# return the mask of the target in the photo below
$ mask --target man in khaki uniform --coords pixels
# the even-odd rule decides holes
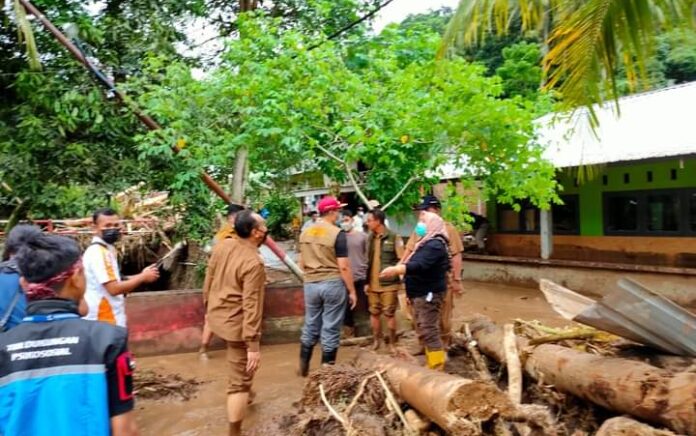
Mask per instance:
[[[395,314],[398,301],[398,293],[401,288],[399,276],[379,279],[380,272],[385,268],[397,265],[404,252],[404,245],[401,236],[390,231],[385,225],[386,216],[381,209],[373,209],[368,212],[366,221],[370,234],[368,238],[368,282],[367,291],[371,324],[374,340],[372,350],[379,349],[382,335],[380,315],[384,315],[389,331],[389,346],[393,352],[397,340],[396,329],[397,328]]]
[[[234,227],[236,214],[246,209],[242,206],[234,203],[229,203],[227,211],[227,220],[221,227],[214,237],[213,243],[216,244],[226,239],[233,239],[237,237],[236,232]],[[199,349],[199,355],[202,361],[209,360],[208,349],[212,340],[213,334],[206,319],[204,323],[201,340],[201,345]]]
[[[461,284],[461,275],[463,246],[458,230],[451,224],[445,221],[445,225],[449,241],[448,246],[451,259],[451,269],[448,275],[448,285],[447,290],[441,311],[441,318],[440,327],[443,345],[447,349],[451,343],[452,318],[454,305],[454,294],[460,295],[462,291]],[[438,198],[433,195],[428,195],[422,198],[422,203],[415,209],[441,214],[441,204]],[[404,258],[413,251],[418,239],[415,234],[411,234],[407,243]]]
[[[262,217],[250,211],[239,212],[235,221],[235,230],[238,237],[225,239],[215,245],[209,262],[203,289],[203,295],[209,326],[214,333],[226,341],[229,372],[227,406],[230,435],[240,435],[242,423],[249,399],[253,376],[258,368],[260,359],[259,343],[261,335],[262,314],[266,276],[263,261],[258,251],[259,246],[265,241],[268,230]]]
[[[303,231],[300,237],[300,265],[304,272],[304,290],[305,318],[301,336],[300,363],[299,374],[304,377],[308,374],[313,348],[317,342],[321,341],[322,353],[322,364],[334,364],[340,342],[340,333],[346,310],[347,298],[352,310],[356,305],[356,293],[348,253],[346,234],[337,225],[341,208],[345,206],[334,197],[328,196],[319,201],[318,208],[321,219]]]

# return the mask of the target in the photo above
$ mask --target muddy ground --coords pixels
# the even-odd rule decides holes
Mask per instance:
[[[209,361],[201,362],[195,353],[140,358],[137,362],[139,370],[153,370],[160,374],[176,374],[203,382],[187,402],[175,396],[158,399],[139,399],[136,405],[137,419],[142,435],[225,435],[227,431],[225,400],[226,396],[226,367],[224,351],[213,351]],[[546,303],[540,291],[534,289],[474,282],[464,282],[465,294],[455,301],[455,326],[460,325],[456,320],[475,312],[484,314],[498,322],[512,321],[517,318],[540,321],[550,326],[561,326],[568,323],[555,314]],[[245,425],[246,430],[252,428],[276,415],[293,412],[293,403],[301,398],[304,380],[295,375],[299,346],[295,344],[262,346],[262,362],[254,383],[257,394],[255,404],[251,406]],[[358,353],[359,347],[342,347],[338,356],[338,362],[348,362]],[[315,350],[313,366],[318,366],[319,350]]]

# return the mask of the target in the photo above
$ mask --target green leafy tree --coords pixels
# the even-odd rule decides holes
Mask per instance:
[[[663,47],[660,54],[665,66],[665,77],[670,80],[676,83],[682,83],[696,80],[696,31],[692,29],[678,29],[667,33],[658,37],[658,43]]]
[[[539,64],[541,57],[541,52],[538,44],[530,43],[520,43],[507,47],[502,50],[504,61],[502,65],[496,69],[496,73],[503,81],[505,96],[521,96],[528,99],[534,99],[538,93],[542,77],[542,70]]]
[[[172,184],[196,184],[197,201],[186,205],[187,198],[180,198],[181,211],[203,225],[204,219],[195,218],[215,202],[208,197],[190,169],[201,161],[154,158],[158,151],[168,148],[171,143],[152,142],[157,148],[152,156],[136,147],[135,137],[143,131],[141,126],[127,110],[103,99],[104,94],[85,70],[35,22],[17,21],[11,9],[1,9],[0,17],[0,60],[4,65],[0,77],[0,178],[9,189],[0,189],[0,216],[8,217],[15,212],[35,218],[83,215],[106,201],[109,195],[140,181],[148,182],[144,189],[166,187]],[[192,19],[208,21],[218,27],[219,33],[214,38],[236,31],[237,16],[242,9],[253,9],[249,1],[224,2],[216,0],[148,0],[135,2],[108,0],[88,8],[86,2],[74,0],[35,0],[35,4],[60,28],[72,22],[90,54],[100,60],[103,71],[120,85],[137,77],[148,83],[156,83],[162,72],[142,61],[155,54],[163,65],[182,63],[182,71],[189,72],[188,66],[200,66],[203,60],[181,56],[181,48],[187,45],[185,30]],[[288,0],[261,4],[262,8],[279,17],[281,27],[297,29],[324,37],[322,31],[335,32],[374,7],[377,1],[358,1]],[[14,24],[25,24],[24,30],[31,29],[38,50],[29,51],[29,57],[41,62],[41,71],[30,70],[27,56],[20,49],[25,43]],[[75,201],[75,192],[90,192],[84,201]],[[357,26],[348,33],[357,34],[364,31],[364,26]]]
[[[129,111],[104,98],[104,93],[85,70],[45,30],[35,27],[33,32],[41,66],[40,70],[30,68],[15,26],[12,10],[1,9],[0,17],[0,61],[4,65],[0,80],[0,178],[12,191],[11,195],[4,189],[4,195],[21,200],[22,207],[14,200],[0,208],[0,214],[7,216],[18,210],[22,216],[37,218],[83,216],[98,206],[107,203],[109,195],[148,177],[155,168],[139,158],[133,137],[141,128]],[[174,30],[178,22],[201,12],[199,1],[154,1],[128,2],[113,0],[103,2],[101,9],[95,12],[87,9],[85,2],[73,0],[44,0],[34,2],[60,29],[72,22],[88,51],[106,63],[103,70],[118,82],[130,75],[140,73],[140,60],[147,53],[156,52],[171,59],[183,59],[174,49],[177,44],[184,42],[184,35]]]

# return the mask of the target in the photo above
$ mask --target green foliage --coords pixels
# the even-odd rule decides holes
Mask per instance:
[[[391,27],[378,37],[347,50],[330,41],[308,52],[308,38],[298,31],[283,29],[281,20],[260,16],[242,18],[239,22],[239,38],[228,42],[223,64],[201,81],[192,78],[189,67],[181,63],[166,63],[158,58],[149,59],[147,76],[157,76],[156,83],[131,83],[140,93],[139,102],[167,126],[164,130],[137,137],[143,158],[163,163],[159,176],[173,181],[168,188],[179,198],[196,198],[190,190],[198,168],[207,167],[220,181],[231,175],[234,152],[242,145],[249,149],[249,169],[268,183],[282,183],[293,172],[314,164],[336,181],[347,181],[347,170],[359,162],[368,168],[362,184],[367,195],[386,204],[415,176],[420,180],[409,187],[396,207],[404,209],[418,197],[418,186],[437,180],[432,170],[450,159],[466,164],[469,178],[487,178],[493,191],[507,191],[514,199],[534,195],[544,204],[553,197],[542,189],[554,189],[551,181],[544,187],[538,178],[532,188],[527,181],[543,164],[538,147],[531,145],[531,116],[517,103],[500,99],[502,88],[499,79],[483,77],[483,67],[471,65],[462,59],[434,62],[438,36],[428,30]],[[174,158],[167,145],[185,138],[184,159]]]
[[[654,37],[667,29],[683,27],[693,28],[693,0],[662,0],[640,1],[604,0],[563,1],[549,0],[544,2],[481,0],[462,0],[445,33],[440,56],[451,54],[454,46],[478,44],[488,33],[507,34],[514,19],[520,17],[522,31],[533,30],[541,35],[548,49],[544,57],[545,85],[546,89],[555,89],[562,97],[561,104],[570,109],[586,106],[594,121],[593,104],[618,97],[620,90],[618,81],[621,77],[619,69],[623,67],[626,77],[631,84],[648,81],[648,64],[655,51]]]
[[[467,231],[471,229],[470,223],[472,220],[466,200],[464,196],[458,194],[456,184],[452,182],[449,182],[446,187],[444,196],[441,200],[442,204],[442,216],[444,220],[452,224],[460,231]]]
[[[88,16],[79,2],[45,2],[58,11],[58,23],[77,22],[82,36],[100,57],[114,67],[107,70],[164,129],[146,133],[128,112],[105,100],[88,75],[42,32],[36,41],[47,61],[45,74],[27,73],[15,50],[0,37],[0,53],[18,74],[4,81],[0,119],[0,173],[21,198],[31,200],[31,216],[80,214],[100,203],[109,194],[143,180],[149,189],[167,189],[184,231],[193,239],[208,236],[214,212],[223,206],[199,180],[202,168],[219,181],[230,179],[237,149],[248,148],[251,179],[262,182],[249,194],[259,197],[263,191],[276,192],[295,172],[317,168],[337,181],[345,181],[358,162],[367,169],[359,181],[364,192],[385,204],[406,188],[395,208],[405,209],[419,197],[418,187],[438,180],[437,166],[452,161],[464,168],[464,180],[482,180],[487,193],[509,202],[529,197],[540,206],[556,200],[553,168],[541,158],[541,149],[533,140],[532,120],[538,100],[505,99],[506,83],[496,76],[487,77],[486,67],[472,64],[460,57],[435,62],[439,38],[436,23],[414,18],[405,26],[390,26],[375,38],[356,28],[347,42],[324,40],[325,34],[345,25],[345,20],[371,7],[373,1],[280,1],[253,14],[243,14],[233,21],[211,12],[235,12],[237,2],[201,1],[131,2],[122,8],[113,0],[93,18]],[[194,78],[191,71],[198,62],[180,56],[173,48],[184,36],[176,30],[176,20],[207,13],[220,28],[235,34],[226,43],[218,66],[209,68],[204,78]],[[266,200],[276,211],[275,231],[281,231],[290,204],[279,194]],[[509,68],[521,68],[522,60],[511,55]],[[174,156],[171,145],[180,144],[181,152]]]
[[[666,78],[677,83],[682,83],[696,80],[696,31],[692,29],[676,29],[658,37],[658,41],[661,45],[660,56],[664,61]]]
[[[288,238],[291,234],[289,225],[294,217],[298,214],[299,204],[298,200],[290,194],[278,192],[273,192],[269,195],[261,200],[261,206],[267,210],[269,214],[266,220],[266,223],[270,233],[274,238]]]
[[[502,65],[496,69],[496,74],[503,80],[505,96],[511,97],[519,95],[527,99],[533,99],[538,94],[542,78],[542,70],[540,66],[541,52],[538,44],[521,42],[505,48],[502,51],[504,61]]]
[[[198,172],[202,167],[210,168],[215,177],[224,173],[200,155],[197,159],[187,158],[188,150],[182,153],[184,159],[171,159],[169,146],[182,135],[170,134],[183,126],[174,126],[147,144],[138,140],[143,128],[128,111],[103,98],[103,93],[84,69],[46,32],[38,29],[36,21],[32,21],[39,53],[45,69],[40,73],[29,72],[12,11],[0,9],[0,60],[4,66],[0,79],[0,179],[11,186],[16,196],[28,202],[22,212],[34,218],[74,216],[103,203],[110,192],[116,192],[141,181],[147,182],[146,188],[163,190],[173,185],[172,200],[186,219],[182,223],[185,230],[200,234],[208,231],[211,208],[220,206],[199,183]],[[39,0],[34,3],[60,28],[69,23],[75,24],[89,52],[100,60],[102,69],[120,85],[136,77],[144,83],[156,84],[165,65],[175,65],[190,79],[190,66],[199,64],[198,60],[183,57],[175,48],[185,42],[184,25],[190,18],[204,17],[218,27],[221,33],[235,33],[239,3],[213,0],[148,0],[133,2],[110,0],[101,3],[99,10],[87,9],[87,2],[72,0]],[[281,28],[296,28],[318,37],[322,31],[334,32],[375,6],[377,0],[302,0],[286,0],[260,6],[279,18]],[[227,108],[219,105],[206,112],[218,119],[234,120]],[[0,214],[6,218],[14,209],[8,196],[7,204],[1,197]],[[156,55],[160,69],[142,61]],[[75,192],[90,193],[84,200],[78,201]],[[365,26],[359,26],[350,33],[360,34]],[[167,125],[169,118],[165,115],[159,123]],[[216,129],[211,128],[208,137],[215,137]],[[228,150],[235,149],[231,141],[227,141]],[[182,100],[173,99],[173,105],[181,104]],[[151,144],[154,150],[144,149]]]
[[[257,2],[257,10],[265,15],[276,18],[280,28],[287,30],[292,29],[309,36],[320,38],[326,35],[330,35],[345,27],[370,11],[374,10],[383,0],[277,0],[272,2],[261,1]],[[236,36],[240,30],[239,22],[235,19],[240,13],[240,2],[225,0],[205,0],[206,13],[213,25],[219,28],[221,35],[230,36]],[[347,34],[358,35],[363,35],[366,29],[364,25],[355,27]]]
[[[106,203],[108,196],[142,180],[147,181],[152,168],[149,162],[140,160],[132,137],[141,127],[129,111],[104,98],[103,92],[86,71],[45,30],[37,31],[37,20],[32,21],[37,46],[43,66],[43,71],[30,71],[18,40],[17,31],[6,8],[0,11],[0,57],[4,70],[0,76],[0,179],[11,187],[14,195],[26,202],[25,215],[34,218],[81,216]],[[46,0],[34,2],[60,29],[68,23],[75,24],[86,47],[108,65],[103,70],[118,81],[139,70],[140,58],[151,50],[179,60],[173,46],[183,40],[183,35],[173,30],[177,21],[191,14],[199,2],[178,0],[127,2],[112,0],[103,3],[103,9],[91,16],[85,2],[73,0]],[[12,208],[0,207],[0,214],[6,217]]]

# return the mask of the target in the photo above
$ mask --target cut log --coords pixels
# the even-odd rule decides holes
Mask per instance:
[[[646,424],[637,421],[629,417],[621,416],[623,417],[617,417],[606,420],[598,430],[595,436],[676,436],[676,434],[667,430],[657,429]]]
[[[460,435],[469,435],[478,433],[476,424],[490,421],[500,416],[512,416],[517,415],[516,409],[505,393],[492,384],[486,382],[466,379],[403,362],[385,356],[363,351],[358,356],[356,361],[359,366],[378,371],[384,371],[391,385],[399,396],[412,407],[450,433]]]
[[[677,432],[696,436],[696,373],[672,373],[638,361],[594,355],[555,345],[545,344],[529,350],[524,365],[525,372],[538,381],[552,385],[560,391],[572,394],[613,411],[632,415],[643,420],[668,427]],[[481,316],[470,323],[472,333],[483,353],[501,362],[505,362],[504,332],[489,319]],[[517,336],[518,349],[526,348],[529,342]]]

